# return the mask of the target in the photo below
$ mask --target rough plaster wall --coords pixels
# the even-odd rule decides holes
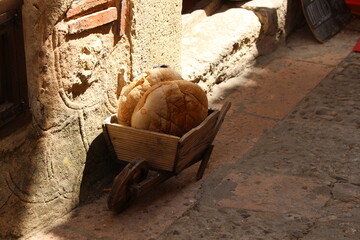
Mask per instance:
[[[181,54],[181,28],[182,24],[181,19],[182,0],[151,0],[133,0],[133,12],[132,19],[134,27],[131,32],[131,40],[133,48],[132,56],[133,74],[136,75],[143,71],[157,64],[167,64],[181,73],[181,66],[180,62]]]
[[[26,58],[29,94],[29,99],[33,120],[31,124],[21,129],[8,138],[1,140],[0,149],[0,238],[16,238],[53,220],[67,213],[78,204],[85,164],[92,157],[87,154],[96,142],[100,142],[101,125],[104,119],[116,109],[116,90],[119,72],[124,72],[127,76],[130,63],[130,48],[125,35],[120,40],[114,36],[116,24],[110,24],[76,35],[67,35],[67,28],[63,16],[72,1],[52,1],[30,0],[24,2],[23,11],[24,33],[26,49]]]

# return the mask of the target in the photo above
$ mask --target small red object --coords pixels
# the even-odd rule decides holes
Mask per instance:
[[[360,17],[360,0],[345,0],[345,2],[350,10],[352,14],[356,15],[356,16]]]
[[[357,52],[360,52],[360,39],[359,39],[356,44],[353,50],[353,51]]]

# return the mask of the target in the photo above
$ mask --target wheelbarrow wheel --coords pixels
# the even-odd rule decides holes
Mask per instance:
[[[141,159],[136,159],[126,165],[126,166],[115,178],[113,182],[112,189],[108,198],[107,204],[109,209],[117,213],[121,212],[127,207],[135,200],[137,196],[137,192],[131,186],[142,181],[147,178],[148,170],[148,166],[145,160]]]

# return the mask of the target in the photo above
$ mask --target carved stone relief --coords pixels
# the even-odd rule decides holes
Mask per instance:
[[[24,2],[23,15],[25,30],[25,37],[29,99],[33,121],[24,134],[15,133],[10,142],[21,139],[16,145],[0,147],[0,217],[0,238],[17,238],[67,213],[78,205],[83,172],[90,153],[106,153],[105,146],[100,146],[94,151],[94,139],[100,139],[102,121],[117,109],[117,100],[122,86],[131,81],[132,72],[138,72],[157,63],[168,63],[173,66],[179,65],[180,40],[181,16],[170,18],[167,13],[180,12],[180,0],[173,0],[164,5],[165,0],[148,1],[138,0],[65,0],[57,1],[29,0]],[[144,11],[154,21],[174,22],[168,30],[159,24],[148,24]],[[157,29],[161,29],[161,39],[155,42]],[[130,29],[138,22],[137,29]],[[168,10],[157,8],[159,4]]]
[[[17,149],[0,151],[1,162],[0,171],[4,174],[0,175],[0,213],[2,217],[0,221],[0,237],[18,238],[25,233],[40,226],[53,219],[61,216],[75,207],[79,201],[79,194],[87,153],[93,140],[101,133],[101,124],[105,118],[116,110],[117,100],[116,94],[119,74],[128,82],[130,71],[130,48],[126,35],[119,39],[118,30],[118,11],[116,7],[116,1],[88,1],[80,0],[68,5],[67,12],[73,9],[74,3],[89,4],[96,3],[94,7],[71,16],[65,12],[58,14],[59,18],[56,22],[48,11],[47,6],[35,1],[25,6],[32,11],[29,17],[34,18],[38,24],[33,26],[34,33],[28,30],[26,35],[29,48],[27,50],[29,79],[30,101],[33,117],[32,128]],[[100,21],[91,27],[87,25],[83,28],[84,19],[94,19],[100,16]],[[111,20],[101,18],[101,13],[108,10],[113,14]],[[73,31],[75,21],[79,30]],[[49,22],[54,22],[54,25],[50,28]],[[99,7],[98,2],[105,3]]]

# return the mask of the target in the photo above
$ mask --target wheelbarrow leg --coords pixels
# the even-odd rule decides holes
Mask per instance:
[[[196,177],[197,180],[200,180],[203,176],[205,169],[206,168],[210,157],[214,146],[211,143],[211,146],[210,144],[204,154],[203,158],[200,164]]]

